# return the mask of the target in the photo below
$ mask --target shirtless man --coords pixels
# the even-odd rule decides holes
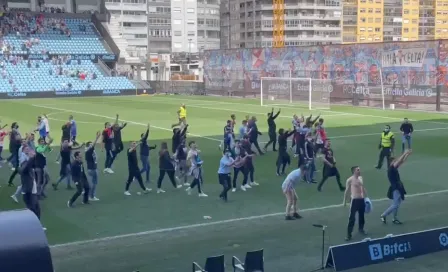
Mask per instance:
[[[346,184],[346,188],[343,201],[344,208],[351,196],[351,201],[349,221],[347,229],[347,234],[346,241],[352,240],[352,234],[355,223],[355,219],[356,213],[358,213],[359,229],[359,233],[364,234],[365,236],[364,226],[365,222],[364,218],[365,208],[365,198],[367,197],[367,193],[365,189],[359,167],[355,166],[351,168],[352,176],[348,178]]]

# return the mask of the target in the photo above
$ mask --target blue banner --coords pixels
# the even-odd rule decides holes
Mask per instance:
[[[117,56],[114,54],[68,54],[66,55],[70,55],[71,59],[74,60],[89,60],[95,63],[100,59],[104,62],[114,62],[118,60]],[[50,59],[55,56],[57,57],[60,55],[54,54],[43,55],[41,54],[27,54],[25,55],[17,54],[15,55],[22,56],[24,59],[29,60],[39,60]],[[63,55],[65,54],[60,54]]]
[[[404,258],[411,258],[423,255],[437,252],[448,249],[448,227],[435,229],[394,236],[388,236],[384,238],[368,240],[354,243],[335,246],[329,248],[326,265],[326,268],[334,268],[335,271],[342,271],[357,268],[374,264],[382,263]]]

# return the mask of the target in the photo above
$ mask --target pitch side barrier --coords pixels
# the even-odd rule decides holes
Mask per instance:
[[[29,210],[0,212],[0,271],[5,272],[54,272],[51,255],[47,239],[41,224],[35,215]]]
[[[383,238],[375,239],[366,239],[360,242],[340,245],[330,247],[327,255],[326,268],[332,268],[336,271],[342,271],[370,265],[388,262],[407,258],[411,258],[441,251],[448,249],[448,227],[434,229],[409,233],[395,236],[389,235]]]
[[[16,92],[0,93],[0,99],[14,99],[37,98],[47,98],[70,97],[87,97],[110,96],[122,96],[129,95],[127,96],[136,95],[147,95],[154,94],[154,90],[151,88],[147,89],[128,89],[124,90],[120,89],[91,90],[86,91],[86,90],[81,91],[81,90],[54,91],[28,92]]]

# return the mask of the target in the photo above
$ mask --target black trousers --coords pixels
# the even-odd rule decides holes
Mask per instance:
[[[331,167],[325,164],[323,170],[323,174],[322,179],[318,186],[319,191],[329,177],[336,177],[336,180],[341,190],[345,189],[341,182],[341,180],[339,172],[337,168],[338,167]]]
[[[357,199],[352,199],[351,203],[349,220],[347,229],[347,233],[349,237],[351,236],[355,223],[356,217],[356,213],[358,213],[358,218],[359,230],[362,231],[364,230],[365,220],[364,216],[365,212],[365,202],[364,198],[359,198]]]
[[[249,164],[245,166],[244,165],[243,174],[244,174],[243,185],[246,185],[248,180],[249,177],[250,179],[251,180],[249,181],[254,182],[254,172],[255,170],[253,164]]]
[[[9,178],[8,185],[12,185],[15,178],[18,173],[19,167],[19,156],[18,149],[17,151],[13,151],[14,153],[13,155],[13,152],[11,156],[15,156],[13,158],[14,161],[11,161],[12,165],[13,163],[14,170],[11,174]]]
[[[159,172],[159,176],[157,184],[157,188],[160,189],[162,184],[162,182],[165,176],[165,174],[167,174],[172,184],[176,189],[177,185],[174,178],[175,174],[175,170],[166,170],[160,169]]]
[[[234,167],[234,174],[232,184],[234,189],[235,187],[236,189],[236,182],[239,174],[241,171],[244,175],[244,172],[243,167],[237,168],[238,167]]]
[[[287,164],[288,166],[291,162],[291,159],[289,154],[288,154],[286,150],[281,150],[280,152],[279,150],[278,157],[276,162],[277,170],[277,174],[284,174]],[[282,172],[280,172],[280,168],[282,167]]]
[[[115,154],[114,156],[114,151],[111,149],[106,148],[106,150],[105,148],[106,153],[105,168],[109,168],[111,167],[114,160]]]
[[[387,160],[387,167],[389,167],[391,162],[391,148],[389,147],[382,147],[379,155],[379,159],[378,161],[377,168],[380,169],[382,167],[384,159],[385,157]]]
[[[227,201],[228,192],[231,188],[231,175],[229,174],[218,174],[219,183],[223,186],[223,190],[219,196],[221,198]]]
[[[134,169],[129,169],[128,179],[127,180],[125,188],[125,191],[128,191],[130,186],[134,179],[134,178],[137,179],[138,182],[142,190],[146,190],[146,188],[143,182],[140,169],[136,168]]]
[[[24,194],[23,195],[23,199],[25,204],[27,208],[28,209],[34,213],[40,221],[41,214],[40,205],[39,206],[38,196],[35,194],[30,193],[26,193]]]
[[[267,149],[270,144],[273,144],[273,151],[276,151],[277,135],[275,131],[270,131],[269,134],[269,142],[267,143],[266,144],[264,148]]]
[[[250,139],[250,143],[254,145],[256,148],[259,154],[263,154],[263,153],[260,148],[258,141],[258,139]]]
[[[87,179],[82,178],[80,181],[75,182],[76,187],[76,191],[70,200],[70,204],[73,204],[83,192],[84,190],[83,199],[83,203],[87,203],[89,202],[88,195],[89,197],[90,188],[89,184],[87,180]]]

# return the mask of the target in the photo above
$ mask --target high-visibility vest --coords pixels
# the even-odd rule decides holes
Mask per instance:
[[[181,107],[180,106],[179,114],[180,118],[186,118],[187,112],[185,108]]]
[[[386,148],[391,147],[392,143],[391,139],[392,139],[393,135],[394,136],[392,132],[388,132],[387,134],[384,132],[383,131],[381,138],[381,145]]]

